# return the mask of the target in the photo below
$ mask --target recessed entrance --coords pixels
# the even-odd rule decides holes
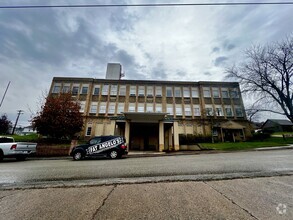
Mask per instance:
[[[159,124],[157,123],[131,123],[130,126],[130,138],[129,149],[132,150],[155,151],[158,151],[159,141]]]

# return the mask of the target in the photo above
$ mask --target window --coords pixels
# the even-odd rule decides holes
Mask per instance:
[[[166,96],[168,97],[172,97],[173,96],[172,91],[172,87],[167,87],[166,90]]]
[[[59,93],[61,89],[61,86],[59,85],[55,85],[53,88],[52,93]]]
[[[129,103],[129,107],[128,111],[131,112],[135,112],[135,103]]]
[[[99,95],[100,93],[100,85],[95,85],[94,88],[93,95]]]
[[[86,136],[90,136],[91,135],[92,127],[87,127],[86,134]]]
[[[141,96],[145,96],[145,87],[143,86],[139,86],[138,89],[138,95]]]
[[[154,87],[156,88],[156,96],[162,96],[162,88],[163,87],[159,86]]]
[[[72,95],[77,95],[79,91],[79,86],[73,86],[72,91]]]
[[[243,112],[241,107],[239,106],[235,106],[235,111],[236,117],[243,117]]]
[[[139,103],[138,106],[138,112],[144,112],[144,103]]]
[[[206,105],[205,108],[205,112],[206,116],[213,116],[214,115],[212,106],[210,105]]]
[[[83,86],[81,92],[81,94],[87,94],[88,92],[88,86]]]
[[[147,86],[147,96],[153,96],[153,91],[154,93],[153,89],[153,86]]]
[[[193,110],[194,116],[200,116],[201,114],[200,115],[200,110],[199,105],[193,105]]]
[[[222,90],[222,98],[229,98],[229,95],[228,90],[229,89],[225,88],[220,89]]]
[[[162,104],[158,104],[158,102],[155,107],[156,108],[156,112],[162,112]]]
[[[188,87],[184,87],[183,89],[183,93],[184,97],[190,97],[190,91]]]
[[[114,114],[115,112],[115,104],[117,103],[113,102],[110,102],[109,104],[108,113],[110,114]]]
[[[116,96],[117,94],[118,86],[116,85],[111,85],[111,89],[110,94],[112,96]]]
[[[173,115],[173,104],[167,104],[167,113],[170,113],[168,114]]]
[[[237,88],[234,88],[230,90],[230,94],[231,98],[239,98],[239,92]]]
[[[184,111],[185,112],[185,116],[191,116],[192,115],[191,112],[191,108],[188,104],[188,106],[185,106]]]
[[[203,88],[204,97],[211,97],[210,88],[206,87]]]
[[[198,88],[192,88],[192,98],[196,98],[199,97],[198,90]]]
[[[176,104],[175,108],[176,106],[176,115],[182,115],[182,105],[180,104]]]
[[[219,116],[223,116],[222,106],[218,105],[216,107],[215,105],[216,111],[216,115]]]
[[[225,106],[225,110],[227,118],[228,117],[233,117],[233,114],[231,106]]]
[[[82,101],[78,104],[80,104],[80,110],[79,110],[82,114],[85,110],[85,101]]]
[[[101,102],[100,105],[99,109],[99,113],[105,114],[106,112],[106,102]]]
[[[136,96],[136,86],[130,86],[130,96]]]
[[[121,96],[125,96],[126,94],[126,86],[124,85],[120,85],[119,94]]]
[[[102,87],[102,95],[108,95],[109,89],[109,85],[108,84],[104,84]]]
[[[65,93],[69,93],[70,91],[70,85],[69,84],[65,84],[64,86],[63,84],[62,92]]]
[[[175,87],[175,97],[181,97],[181,88],[179,87]]]
[[[220,88],[212,88],[213,97],[216,98],[220,98],[219,89]]]
[[[96,114],[97,112],[97,102],[93,102],[91,103],[90,112],[88,113]]]
[[[147,106],[146,111],[149,112],[153,112],[153,104],[149,103],[147,103]]]
[[[123,103],[118,103],[118,107],[117,114],[119,114],[123,112],[124,112],[124,108],[125,104]]]
[[[91,139],[89,144],[91,145],[98,144],[102,142],[102,138],[98,137]]]

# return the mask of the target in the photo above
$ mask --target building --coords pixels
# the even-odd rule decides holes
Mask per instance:
[[[152,150],[156,151],[171,150],[180,150],[180,144],[179,139],[180,135],[190,135],[194,137],[201,137],[212,136],[214,141],[244,141],[247,137],[251,135],[249,128],[248,122],[245,115],[243,103],[238,83],[232,82],[194,82],[172,81],[139,80],[105,79],[81,78],[54,77],[52,83],[50,90],[50,95],[56,95],[62,92],[70,92],[75,100],[79,102],[81,106],[80,110],[84,116],[84,129],[81,135],[86,138],[101,135],[121,135],[125,136],[129,150]],[[116,75],[111,72],[111,76]]]
[[[292,132],[293,130],[293,123],[291,121],[284,119],[267,119],[267,120],[262,126],[262,130],[265,132]]]

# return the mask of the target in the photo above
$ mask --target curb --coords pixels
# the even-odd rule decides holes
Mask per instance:
[[[187,151],[168,152],[152,153],[131,154],[129,154],[126,156],[123,157],[125,158],[133,158],[152,157],[156,157],[175,156],[194,155],[209,154],[228,153],[244,152],[263,151],[283,150],[293,149],[293,145],[289,146],[267,147],[250,149],[233,151],[210,150]],[[38,160],[59,160],[66,159],[70,160],[73,158],[70,156],[63,156],[55,157],[57,156],[49,157],[40,157],[34,156],[36,157],[29,157],[29,159]]]

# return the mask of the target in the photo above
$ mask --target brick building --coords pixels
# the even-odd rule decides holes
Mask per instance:
[[[212,136],[215,141],[244,141],[250,134],[249,125],[245,115],[243,103],[238,83],[232,82],[198,82],[143,80],[121,80],[121,68],[115,64],[108,64],[106,79],[62,77],[54,77],[52,83],[50,90],[50,95],[56,95],[62,92],[70,92],[75,100],[79,102],[81,106],[80,110],[84,116],[84,129],[81,134],[82,137],[88,138],[100,135],[120,135],[125,136],[129,150],[153,150],[157,151],[170,150],[180,150],[179,135],[192,135],[195,137]]]

